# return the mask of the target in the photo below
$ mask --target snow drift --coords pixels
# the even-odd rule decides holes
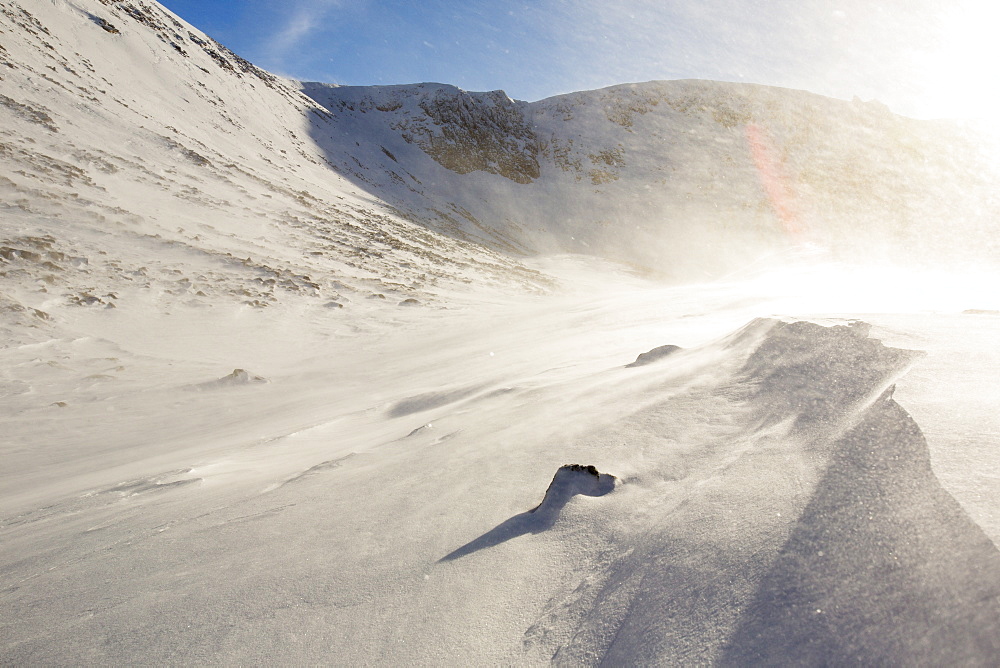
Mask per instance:
[[[223,662],[319,659],[334,654],[343,662],[377,661],[571,664],[790,661],[960,661],[988,664],[1000,635],[1000,556],[992,542],[936,479],[922,431],[891,396],[920,353],[881,345],[862,322],[758,319],[724,337],[686,343],[684,350],[642,367],[577,363],[554,375],[547,354],[528,354],[481,389],[424,405],[419,413],[390,409],[419,394],[406,387],[406,368],[379,395],[296,380],[314,400],[289,412],[313,421],[271,438],[225,442],[235,423],[240,435],[265,423],[255,417],[277,396],[295,390],[292,376],[277,377],[235,402],[228,391],[197,394],[216,423],[201,428],[198,438],[216,444],[153,457],[131,468],[149,472],[103,483],[4,518],[1,554],[8,578],[5,657],[14,662],[156,661],[185,656]],[[443,383],[469,371],[469,348],[452,346],[419,375]],[[181,388],[145,393],[149,421],[184,394]],[[441,334],[435,323],[398,333],[407,340]],[[559,467],[568,457],[596,465]],[[377,359],[399,346],[389,339]],[[217,421],[234,410],[236,423]]]
[[[680,461],[664,452],[674,490],[662,494],[640,548],[618,557],[586,591],[587,609],[552,657],[555,662],[668,663],[857,663],[962,661],[987,664],[998,650],[996,634],[1000,626],[1000,592],[991,579],[1000,574],[1000,552],[940,486],[931,470],[926,442],[916,424],[892,398],[892,383],[914,358],[913,352],[887,348],[866,336],[867,326],[857,322],[827,327],[808,322],[777,323],[758,321],[721,343],[737,359],[752,339],[753,351],[735,374],[705,396],[716,421],[729,425],[712,449],[699,448]]]

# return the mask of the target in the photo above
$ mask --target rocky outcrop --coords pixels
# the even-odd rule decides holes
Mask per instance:
[[[405,138],[416,143],[442,166],[461,174],[478,171],[498,174],[519,183],[529,183],[540,175],[536,149],[537,139],[523,116],[520,105],[509,98],[501,90],[476,94],[458,90],[439,90],[420,101],[420,107],[438,131],[418,123],[401,127]]]
[[[333,112],[364,114],[372,113],[385,115],[383,123],[401,136],[404,141],[417,146],[443,167],[459,174],[480,171],[500,175],[517,183],[528,184],[539,177],[538,140],[524,112],[527,103],[512,100],[501,90],[486,92],[467,92],[454,86],[428,83],[409,86],[354,87],[304,83],[302,91]]]

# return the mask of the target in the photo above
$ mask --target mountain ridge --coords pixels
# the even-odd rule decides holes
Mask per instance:
[[[141,0],[54,2],[29,9],[9,0],[2,4],[8,41],[0,110],[9,121],[0,152],[3,198],[31,220],[53,215],[190,245],[246,258],[261,251],[245,241],[266,228],[288,250],[268,263],[308,277],[338,266],[321,298],[343,302],[388,290],[403,299],[433,293],[424,274],[461,285],[475,266],[476,281],[545,290],[546,280],[520,266],[518,258],[554,252],[603,256],[679,282],[720,276],[762,257],[810,244],[842,260],[948,262],[969,256],[992,259],[995,243],[986,232],[1000,206],[993,194],[997,173],[980,159],[973,141],[948,124],[902,119],[876,104],[834,100],[810,93],[757,85],[685,80],[624,84],[529,102],[511,100],[502,90],[475,94],[444,83],[364,87],[295,82],[264,72],[155,3]],[[458,267],[435,249],[470,242],[460,253],[476,260]],[[262,291],[247,303],[273,302],[273,293]]]
[[[722,256],[735,249],[729,268],[746,252],[761,254],[805,241],[829,250],[841,259],[949,261],[970,253],[968,237],[978,238],[998,208],[991,191],[997,176],[972,138],[952,124],[899,118],[877,103],[835,100],[811,93],[760,85],[681,80],[626,84],[557,96],[535,102],[513,102],[503,109],[504,125],[523,128],[519,144],[508,144],[503,158],[477,170],[461,169],[436,158],[437,151],[407,130],[412,126],[467,155],[489,153],[488,147],[504,146],[496,137],[483,141],[483,128],[499,128],[490,96],[440,84],[376,87],[301,84],[302,90],[339,115],[333,122],[381,145],[375,150],[340,157],[332,146],[327,155],[350,175],[352,158],[387,172],[400,171],[432,177],[435,187],[379,181],[380,193],[403,210],[429,221],[456,218],[464,234],[506,235],[513,245],[531,252],[570,251],[603,255],[648,266],[683,264],[685,250],[706,261],[702,247],[710,242]],[[478,103],[477,111],[441,121],[422,108],[429,94],[439,101],[450,97],[460,109]],[[495,166],[507,162],[538,164],[538,169],[507,173]],[[410,145],[422,148],[423,155],[403,150]],[[377,153],[388,150],[389,161]]]

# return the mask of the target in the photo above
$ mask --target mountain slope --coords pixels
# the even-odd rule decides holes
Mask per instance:
[[[470,93],[442,84],[360,87],[302,84],[302,90],[331,111],[333,127],[371,142],[357,147],[336,145],[320,132],[314,137],[341,171],[432,226],[500,246],[536,252],[569,251],[597,254],[639,264],[674,278],[700,277],[739,267],[758,255],[804,243],[816,245],[842,259],[935,262],[995,259],[995,243],[987,230],[998,212],[996,167],[978,138],[949,123],[916,121],[896,116],[876,103],[844,102],[798,91],[752,85],[697,81],[674,81],[623,85],[527,103],[509,100],[502,92]]]
[[[152,2],[3,2],[0,25],[4,38],[0,108],[4,121],[0,137],[0,184],[4,209],[5,293],[34,306],[61,296],[73,303],[122,304],[136,287],[146,291],[144,297],[171,302],[217,298],[260,306],[305,296],[319,304],[383,295],[394,303],[410,297],[431,298],[435,284],[489,283],[537,288],[541,277],[488,250],[439,236],[400,218],[391,207],[336,175],[308,137],[329,122],[329,114],[285,82],[247,63]],[[184,256],[205,267],[196,275],[180,275],[176,261]],[[129,247],[141,248],[151,261],[135,264],[127,257]],[[41,297],[34,282],[45,281]]]

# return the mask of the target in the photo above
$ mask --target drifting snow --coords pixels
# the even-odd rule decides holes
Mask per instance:
[[[345,662],[634,662],[793,660],[987,660],[997,648],[997,550],[998,524],[976,508],[979,485],[992,484],[987,469],[940,481],[934,470],[963,465],[960,451],[933,449],[891,394],[905,394],[932,419],[934,395],[965,380],[934,369],[931,388],[908,382],[907,369],[948,355],[952,319],[975,316],[874,316],[872,328],[855,320],[745,319],[771,301],[724,309],[745,286],[633,289],[421,313],[409,322],[372,326],[366,334],[329,339],[297,356],[284,352],[303,332],[282,332],[280,313],[258,318],[253,329],[268,345],[243,351],[254,367],[268,366],[269,381],[248,392],[185,392],[201,366],[179,353],[156,359],[119,351],[117,378],[77,384],[91,369],[101,340],[86,341],[76,354],[57,356],[66,344],[7,351],[7,359],[60,360],[65,369],[51,379],[16,363],[7,378],[32,384],[35,397],[5,418],[3,559],[15,587],[6,591],[8,657],[27,662],[163,660],[180,655],[227,662],[318,659],[334,653]],[[621,361],[663,338],[684,343],[684,353],[626,370]],[[915,324],[930,356],[882,344],[869,333],[882,330],[897,338]],[[229,342],[201,337],[202,356],[221,356]],[[946,443],[953,428],[947,421],[928,419]],[[560,469],[566,461],[592,462],[598,475],[584,467]],[[194,311],[175,322],[184,328],[195,322]],[[46,407],[57,397],[69,399],[65,408]]]

